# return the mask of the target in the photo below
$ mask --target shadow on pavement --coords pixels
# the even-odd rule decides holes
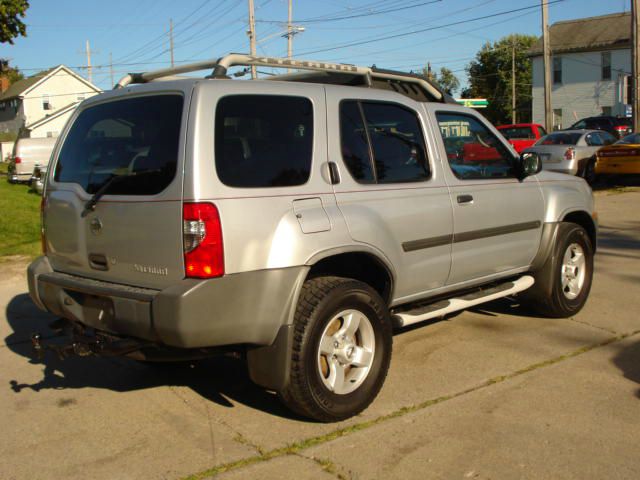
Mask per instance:
[[[635,382],[640,385],[640,341],[639,341],[623,349],[614,357],[613,362],[622,372],[625,378]],[[636,392],[636,397],[640,399],[640,387]]]
[[[624,230],[614,229],[610,228],[603,224],[598,233],[598,247],[601,248],[628,250],[633,250],[637,252],[640,248],[640,222],[629,222]],[[602,252],[603,256],[609,253],[607,252]]]
[[[5,340],[8,349],[33,364],[43,364],[43,378],[36,383],[25,383],[16,378],[10,380],[9,387],[16,394],[27,388],[37,392],[49,389],[63,390],[84,388],[88,387],[122,392],[166,386],[185,386],[214,403],[232,409],[235,402],[278,416],[293,419],[300,419],[283,406],[274,394],[260,388],[250,381],[244,360],[232,357],[218,357],[195,361],[166,364],[162,363],[155,364],[143,363],[124,358],[74,357],[61,360],[52,352],[48,352],[42,360],[36,358],[32,350],[30,336],[37,331],[44,337],[52,337],[53,333],[46,325],[55,318],[38,311],[25,293],[13,298],[6,309],[6,318],[13,332]]]
[[[640,175],[599,175],[593,187],[592,187],[594,191],[608,190],[613,188],[634,187],[640,186]]]

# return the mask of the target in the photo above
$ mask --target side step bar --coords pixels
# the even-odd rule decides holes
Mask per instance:
[[[514,281],[507,282],[502,284],[485,289],[473,292],[462,296],[436,302],[425,306],[421,306],[414,309],[395,314],[393,318],[396,326],[403,327],[431,319],[442,317],[447,314],[466,309],[476,305],[524,291],[534,284],[534,277],[525,275]]]

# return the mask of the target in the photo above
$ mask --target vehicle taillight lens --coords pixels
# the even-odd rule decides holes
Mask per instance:
[[[17,164],[23,163],[22,162],[22,161],[21,157],[16,157],[18,156],[14,157],[14,163]]]
[[[212,203],[183,203],[183,240],[185,267],[185,276],[189,278],[212,278],[224,275],[224,255],[221,223],[217,208]]]
[[[41,245],[42,255],[46,255],[47,251],[46,246],[46,241],[44,223],[44,215],[46,204],[46,197],[42,196],[40,204],[40,225],[41,241]]]
[[[575,150],[572,148],[568,148],[565,152],[564,156],[565,160],[573,160],[575,157]]]
[[[616,126],[613,128],[617,131],[626,131],[628,127],[624,126]]]

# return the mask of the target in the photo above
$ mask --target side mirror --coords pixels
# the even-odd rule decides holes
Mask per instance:
[[[542,162],[539,155],[534,152],[526,152],[521,154],[519,159],[520,173],[519,178],[521,181],[525,178],[529,176],[534,175],[538,173],[542,170]]]

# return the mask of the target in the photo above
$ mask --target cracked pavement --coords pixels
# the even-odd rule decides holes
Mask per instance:
[[[596,195],[601,227],[593,288],[586,308],[573,319],[551,321],[520,308],[514,300],[505,299],[435,322],[395,333],[393,360],[385,386],[376,401],[358,417],[336,424],[318,424],[296,417],[281,406],[274,395],[252,385],[241,360],[221,358],[176,365],[147,365],[124,359],[71,359],[61,362],[49,355],[42,363],[31,356],[29,337],[35,330],[50,335],[45,326],[51,317],[37,310],[26,295],[25,262],[0,263],[0,424],[5,432],[0,443],[0,479],[85,478],[107,479],[256,478],[266,479],[473,478],[640,478],[640,461],[636,448],[640,440],[640,235],[640,190],[621,192],[600,191]]]

